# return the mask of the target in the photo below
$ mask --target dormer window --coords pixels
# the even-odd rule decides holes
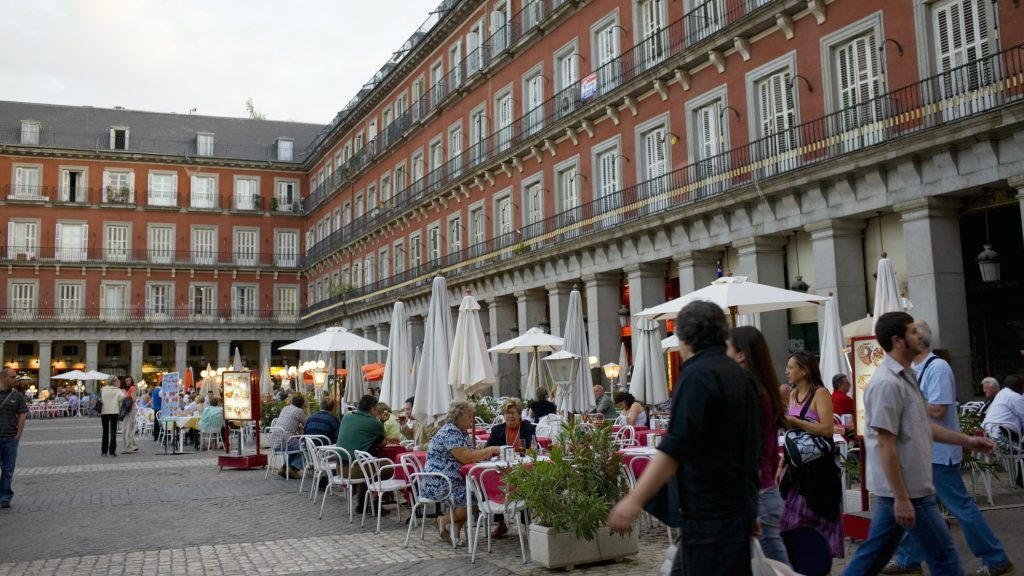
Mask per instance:
[[[39,122],[30,120],[25,120],[21,122],[21,144],[30,145],[38,145],[41,128],[41,124]]]
[[[278,138],[277,143],[277,161],[288,162],[293,161],[293,152],[294,144],[292,139],[284,138]]]
[[[197,138],[196,142],[197,148],[197,155],[202,156],[214,156],[214,134],[202,132],[197,134]]]
[[[110,150],[128,150],[129,144],[129,131],[128,127],[119,127],[115,126],[110,128]]]

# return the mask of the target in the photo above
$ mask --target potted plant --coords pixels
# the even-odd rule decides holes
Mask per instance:
[[[532,560],[547,568],[574,567],[581,564],[636,555],[639,551],[639,533],[635,530],[627,534],[612,534],[605,523],[611,509],[627,490],[622,472],[622,456],[617,453],[618,447],[613,440],[611,427],[582,426],[573,421],[566,425],[553,443],[548,460],[536,460],[530,464],[517,464],[506,471],[506,488],[510,498],[523,501],[530,514],[529,539]]]

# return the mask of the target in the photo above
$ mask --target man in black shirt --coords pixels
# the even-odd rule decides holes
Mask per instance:
[[[0,372],[0,508],[10,508],[13,496],[12,483],[16,463],[18,444],[23,431],[28,411],[27,403],[21,391],[14,388],[17,376],[15,371],[9,368],[3,368]]]
[[[634,488],[611,512],[608,523],[613,530],[629,530],[645,504],[670,480],[677,483],[683,520],[682,537],[673,568],[673,574],[702,575],[746,575],[751,573],[750,540],[759,530],[756,520],[757,513],[760,437],[758,399],[755,385],[747,372],[724,354],[729,328],[722,310],[714,303],[699,301],[684,306],[677,317],[676,328],[683,363],[673,399],[669,429],[652,461]]]

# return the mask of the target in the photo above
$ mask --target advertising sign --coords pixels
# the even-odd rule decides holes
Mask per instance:
[[[864,401],[864,392],[875,370],[879,366],[885,355],[884,351],[873,336],[852,339],[853,359],[852,365],[854,381],[855,418],[856,432],[858,436],[863,436],[866,430],[866,421]]]
[[[597,92],[597,73],[592,73],[581,80],[581,94],[580,96],[581,100],[585,100],[594,96]]]
[[[161,417],[166,419],[180,417],[180,408],[182,391],[180,378],[178,372],[170,372],[163,375],[161,383],[161,387],[163,395],[163,400],[161,412]]]
[[[253,419],[253,413],[252,406],[254,397],[252,383],[252,374],[248,372],[224,372],[222,376],[222,388],[225,420],[248,421]]]

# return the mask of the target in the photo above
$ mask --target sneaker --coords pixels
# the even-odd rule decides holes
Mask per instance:
[[[919,566],[915,568],[903,566],[894,561],[891,561],[878,573],[882,575],[900,575],[923,574],[923,569]]]
[[[303,475],[301,471],[295,468],[289,468],[287,472],[288,478],[293,479],[302,479]]]
[[[115,453],[110,453],[109,456],[112,457],[117,457],[117,454]]]
[[[973,573],[977,576],[1009,576],[1015,574],[1015,568],[1011,561],[997,567],[989,566],[983,566]]]
[[[6,509],[11,507],[11,502],[9,501],[3,501],[1,502],[0,503],[0,508]]]

